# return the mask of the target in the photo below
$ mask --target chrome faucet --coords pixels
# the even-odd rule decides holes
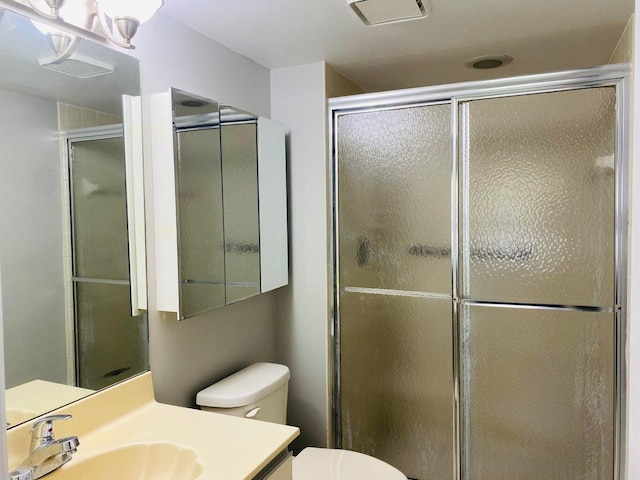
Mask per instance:
[[[75,436],[68,437],[58,440],[54,439],[54,422],[58,420],[68,420],[72,415],[52,415],[37,420],[30,431],[31,439],[29,455],[15,470],[9,473],[9,479],[14,480],[35,480],[48,474],[70,461],[79,444],[79,439]]]

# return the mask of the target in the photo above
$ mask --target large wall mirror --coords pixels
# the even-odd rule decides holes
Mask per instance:
[[[210,310],[234,303],[288,284],[285,134],[283,126],[269,119],[203,97],[173,89],[166,94],[155,95],[153,99],[155,186],[160,195],[156,197],[157,256],[159,260],[157,270],[159,310],[176,312],[179,319],[189,318]]]
[[[56,61],[51,42],[32,21],[10,10],[0,10],[0,141],[3,149],[0,164],[0,262],[5,361],[7,419],[11,427],[148,369],[144,233],[138,60],[90,41],[80,40],[70,58]]]

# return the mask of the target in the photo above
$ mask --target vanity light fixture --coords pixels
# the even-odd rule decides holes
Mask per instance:
[[[110,30],[107,26],[105,16],[110,18],[124,41],[124,45],[119,43],[113,38],[108,38],[113,42],[125,48],[133,48],[130,42],[137,32],[139,25],[147,21],[155,14],[157,10],[163,6],[164,0],[95,0],[97,16],[104,31],[109,35]]]
[[[55,62],[61,62],[68,59],[74,51],[78,40],[76,36],[59,29],[55,25],[67,25],[77,27],[105,38],[112,43],[122,48],[131,49],[136,48],[130,43],[140,25],[151,18],[164,4],[164,0],[25,0],[28,5],[45,23],[34,20],[34,25],[50,39],[56,54]]]

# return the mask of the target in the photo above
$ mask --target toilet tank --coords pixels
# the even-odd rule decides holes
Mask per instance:
[[[202,410],[282,424],[286,424],[287,397],[290,374],[288,367],[279,364],[267,363],[255,363],[227,377],[199,392],[196,397],[196,403]]]

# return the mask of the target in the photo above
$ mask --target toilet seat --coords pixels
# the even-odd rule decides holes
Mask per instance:
[[[407,477],[394,467],[374,457],[356,452],[344,450],[307,447],[293,460],[293,480],[407,480]]]

